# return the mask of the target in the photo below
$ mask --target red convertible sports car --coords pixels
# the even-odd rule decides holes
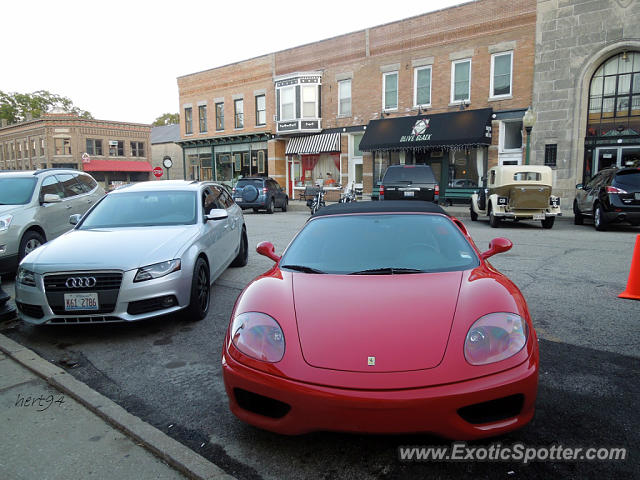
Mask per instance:
[[[273,268],[250,283],[236,301],[227,333],[222,358],[223,374],[231,410],[241,421],[282,434],[298,434],[320,430],[379,433],[427,432],[447,438],[465,440],[498,435],[522,427],[533,418],[539,367],[538,343],[525,300],[516,286],[487,262],[488,257],[511,249],[512,243],[503,237],[492,240],[487,251],[479,252],[462,223],[431,202],[385,201],[336,204],[320,209],[290,243],[282,257],[276,255],[273,245],[263,241],[256,250],[276,262]]]

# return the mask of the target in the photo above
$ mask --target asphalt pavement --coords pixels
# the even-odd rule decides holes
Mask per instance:
[[[560,442],[566,445],[625,446],[632,458],[625,462],[560,463],[542,462],[526,465],[507,463],[398,463],[396,452],[398,445],[449,445],[441,440],[423,436],[375,436],[320,433],[298,437],[283,437],[246,426],[229,414],[219,369],[221,342],[235,298],[248,280],[266,271],[272,262],[252,251],[248,267],[227,270],[212,288],[214,307],[205,321],[190,324],[178,323],[172,318],[121,326],[81,326],[77,328],[33,328],[12,321],[0,325],[0,373],[0,478],[233,478],[387,478],[532,478],[567,477],[639,478],[638,410],[639,302],[611,299],[624,288],[635,230],[622,227],[604,235],[586,226],[576,231],[569,213],[559,220],[550,232],[524,222],[504,224],[502,229],[492,229],[484,222],[469,222],[468,205],[456,205],[445,210],[464,221],[480,249],[496,236],[514,238],[514,250],[492,258],[492,263],[515,281],[527,298],[540,339],[541,371],[536,418],[527,428],[496,440],[504,444],[547,445]],[[301,202],[291,202],[291,214],[246,214],[251,244],[269,239],[280,254],[308,217],[308,208]],[[609,261],[612,248],[617,250],[621,260]],[[13,295],[12,281],[4,281],[3,288]]]

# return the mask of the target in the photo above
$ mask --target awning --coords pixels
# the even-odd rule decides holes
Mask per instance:
[[[106,172],[110,171],[131,172],[150,172],[153,170],[150,163],[146,161],[130,161],[108,160],[93,160],[93,159],[88,162],[83,162],[83,167],[84,171]]]
[[[414,116],[373,120],[369,122],[359,146],[360,151],[389,150],[426,150],[445,147],[450,148],[462,148],[474,146],[491,144],[491,122],[492,108],[429,115],[425,114]]]
[[[287,144],[285,152],[287,155],[292,154],[316,154],[324,152],[340,152],[340,133],[329,133],[325,134],[320,134],[296,137],[291,138]]]

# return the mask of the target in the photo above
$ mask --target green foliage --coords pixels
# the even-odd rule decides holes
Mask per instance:
[[[7,93],[0,90],[0,119],[7,119],[9,123],[16,123],[26,120],[27,114],[31,114],[33,118],[37,118],[54,109],[60,109],[66,113],[74,113],[84,118],[93,118],[89,112],[76,107],[70,99],[44,90],[24,94],[15,92]]]
[[[156,118],[152,124],[152,126],[163,126],[175,124],[180,124],[180,117],[179,113],[166,113]]]

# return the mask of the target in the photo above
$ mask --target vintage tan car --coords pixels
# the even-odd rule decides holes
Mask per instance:
[[[561,216],[559,197],[552,195],[552,171],[550,167],[529,165],[495,166],[488,171],[486,187],[471,196],[470,212],[472,221],[476,221],[480,215],[487,215],[491,226],[496,229],[502,219],[511,219],[515,221],[526,219],[541,220],[542,228],[552,229],[556,216]]]

